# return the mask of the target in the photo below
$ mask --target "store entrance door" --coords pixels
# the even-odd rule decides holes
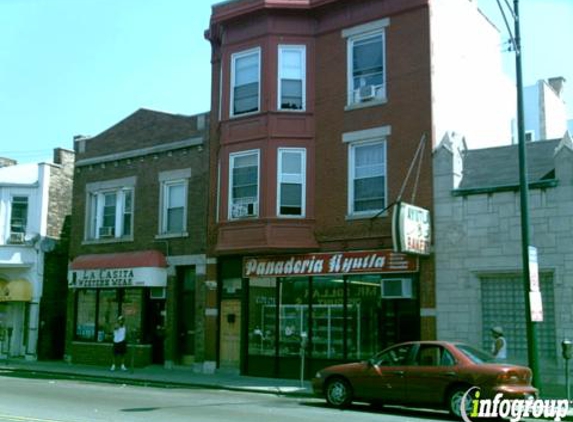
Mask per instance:
[[[235,369],[239,370],[240,366],[240,344],[241,332],[240,328],[241,324],[241,304],[240,299],[226,299],[221,301],[221,319],[220,323],[221,329],[220,360],[220,368]]]

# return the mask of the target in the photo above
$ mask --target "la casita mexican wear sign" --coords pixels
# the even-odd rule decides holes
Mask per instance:
[[[390,250],[374,250],[372,251],[360,251],[290,255],[254,257],[245,257],[243,263],[243,274],[244,278],[263,277],[277,277],[346,274],[409,273],[418,272],[418,262],[417,258],[394,252]]]

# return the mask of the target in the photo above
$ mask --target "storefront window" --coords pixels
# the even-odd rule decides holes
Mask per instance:
[[[119,307],[118,302],[118,290],[114,289],[110,290],[100,290],[99,295],[98,329],[98,336],[97,340],[101,342],[104,341],[112,341],[114,325],[117,319]]]
[[[280,283],[279,334],[279,356],[300,356],[301,339],[308,334],[308,314],[310,293],[309,288],[309,279],[305,277],[299,277],[297,278],[286,278],[280,279]]]
[[[125,319],[125,324],[128,330],[128,341],[135,343],[141,343],[141,318],[142,314],[141,310],[143,301],[143,289],[125,289],[124,291],[123,299],[121,307],[123,315]]]
[[[126,325],[128,329],[128,342],[139,342],[141,330],[143,294],[144,289],[79,289],[77,293],[76,321],[75,336],[76,340],[106,342],[112,342],[114,325],[119,315],[124,315]]]
[[[312,357],[321,358],[344,358],[344,281],[342,277],[317,277],[313,278],[312,310],[313,314],[312,321]]]
[[[254,355],[267,355],[274,356],[276,351],[276,279],[274,278],[251,279],[249,291],[249,354]]]
[[[379,275],[363,275],[361,276],[352,276],[347,278],[348,288],[347,329],[347,335],[348,359],[355,359],[357,360],[371,358],[380,348],[380,330],[385,329],[380,324],[380,316],[381,284]]]
[[[87,340],[91,341],[95,340],[95,326],[96,314],[97,290],[79,290],[77,297],[77,314],[75,334],[78,340]]]

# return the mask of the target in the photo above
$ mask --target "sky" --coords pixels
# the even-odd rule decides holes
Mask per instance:
[[[0,0],[0,156],[16,159],[20,163],[51,161],[53,149],[57,147],[72,149],[74,135],[95,136],[141,108],[187,115],[208,111],[210,104],[210,45],[204,38],[204,31],[208,28],[211,6],[220,0]],[[573,0],[520,0],[524,86],[530,85],[541,79],[557,76],[566,77],[565,96],[569,117],[573,119],[573,55],[569,45],[573,40]],[[500,29],[503,40],[508,38],[496,0],[478,0],[480,8]],[[507,74],[514,79],[514,56],[500,46]],[[499,0],[504,4],[514,0]]]

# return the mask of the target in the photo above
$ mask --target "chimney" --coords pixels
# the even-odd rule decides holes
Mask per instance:
[[[548,82],[549,84],[553,89],[556,93],[558,97],[562,98],[562,94],[564,89],[564,87],[566,80],[564,77],[559,76],[559,77],[548,78]]]
[[[74,152],[79,154],[84,153],[85,153],[86,143],[86,139],[87,141],[90,137],[88,136],[80,135],[76,135],[73,137],[74,145]]]
[[[66,149],[60,148],[55,148],[53,152],[53,160],[54,164],[65,165],[73,165],[75,156],[74,152]]]
[[[12,166],[17,165],[17,161],[16,160],[4,157],[0,157],[0,168]]]

